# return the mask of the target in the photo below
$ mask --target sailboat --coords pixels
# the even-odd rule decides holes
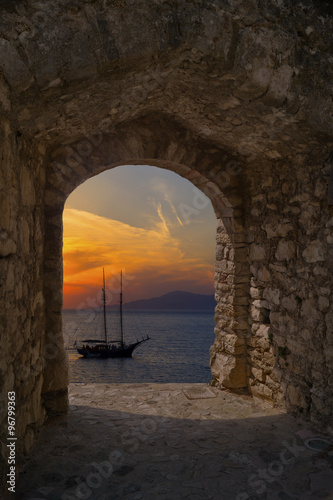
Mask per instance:
[[[133,352],[138,346],[151,339],[149,336],[130,344],[126,344],[124,341],[123,320],[123,304],[122,281],[122,270],[120,274],[120,299],[119,303],[120,309],[120,340],[108,340],[108,336],[106,318],[106,305],[105,282],[105,278],[104,267],[103,270],[103,286],[102,290],[103,296],[103,311],[104,333],[104,340],[96,339],[88,339],[82,341],[83,345],[77,348],[78,353],[87,358],[118,358],[131,357]]]

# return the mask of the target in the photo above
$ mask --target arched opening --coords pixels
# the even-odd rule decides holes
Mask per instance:
[[[45,258],[46,344],[51,348],[45,350],[47,362],[44,373],[43,395],[46,406],[51,412],[63,407],[60,400],[66,405],[68,376],[63,343],[61,318],[62,302],[62,216],[65,201],[70,193],[85,180],[101,172],[120,165],[151,165],[171,170],[189,180],[211,200],[218,222],[215,273],[215,288],[217,304],[215,319],[216,340],[211,350],[211,369],[217,385],[232,388],[243,388],[247,386],[247,368],[246,337],[248,329],[249,266],[247,260],[247,243],[242,221],[242,190],[241,179],[242,165],[239,160],[211,143],[193,136],[190,131],[164,117],[147,116],[136,121],[125,124],[115,131],[105,127],[93,132],[77,143],[59,148],[51,153],[47,176],[45,204],[46,216]]]
[[[64,245],[63,250],[64,278],[63,328],[65,345],[69,359],[70,382],[211,382],[209,350],[214,341],[214,277],[216,217],[209,199],[191,183],[172,171],[151,166],[127,165],[108,170],[90,179],[78,187],[67,199],[64,211]],[[84,360],[72,343],[88,338],[102,337],[103,323],[101,292],[102,269],[106,271],[106,324],[109,338],[116,338],[119,333],[119,270],[123,271],[123,301],[125,342],[133,342],[150,334],[152,341],[134,352],[134,360],[122,359]]]

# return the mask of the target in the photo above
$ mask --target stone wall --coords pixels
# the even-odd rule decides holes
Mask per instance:
[[[0,219],[1,223],[0,242],[0,270],[1,315],[0,334],[1,350],[0,375],[1,394],[0,409],[0,424],[2,449],[0,458],[2,465],[7,453],[7,395],[11,390],[16,392],[16,433],[17,439],[16,451],[19,464],[30,450],[36,429],[44,422],[45,414],[41,401],[42,375],[44,359],[43,354],[44,330],[43,261],[43,181],[45,177],[41,155],[37,148],[27,144],[15,131],[8,120],[2,117],[0,127],[1,147],[0,166]],[[4,476],[1,474],[0,483],[3,487]],[[2,472],[8,468],[1,467]]]
[[[332,326],[331,302],[333,253],[332,242],[332,223],[333,207],[327,204],[328,184],[332,167],[331,158],[324,155],[314,163],[306,156],[300,155],[288,164],[278,160],[265,166],[244,170],[248,195],[244,194],[244,225],[246,232],[242,233],[242,229],[234,236],[223,219],[218,226],[216,260],[216,295],[218,303],[216,314],[216,341],[211,350],[212,372],[218,385],[236,388],[247,386],[251,394],[267,399],[277,405],[286,403],[288,409],[319,424],[330,421],[332,409],[331,392],[333,371],[332,358]],[[247,360],[247,379],[244,384],[244,355]],[[242,292],[236,297],[234,292],[237,288]],[[245,303],[248,315],[244,316]],[[230,378],[230,369],[234,376]],[[229,376],[225,381],[225,372]]]
[[[11,387],[17,392],[19,456],[29,451],[34,431],[48,415],[67,411],[67,367],[61,332],[62,282],[62,209],[67,196],[79,184],[102,171],[125,163],[154,165],[173,170],[191,181],[211,199],[218,221],[216,255],[216,340],[211,349],[211,366],[216,386],[245,390],[278,404],[286,402],[289,409],[327,428],[332,418],[332,274],[332,183],[333,113],[332,92],[333,28],[331,8],[326,1],[240,0],[201,2],[157,0],[153,2],[94,0],[75,2],[67,0],[0,2],[0,68],[1,164],[0,203],[1,329],[1,365],[2,403]],[[1,422],[6,416],[2,405]]]
[[[331,312],[333,251],[332,242],[332,223],[333,207],[327,204],[327,190],[331,167],[331,160],[324,156],[316,161],[301,155],[288,165],[277,161],[274,171],[270,166],[248,179],[254,186],[261,185],[260,193],[253,193],[248,213],[248,228],[252,240],[249,251],[251,276],[251,297],[250,322],[252,333],[248,340],[248,358],[251,369],[249,384],[250,392],[278,402],[284,394],[288,408],[317,423],[329,421],[332,409],[331,402],[331,393],[333,369],[332,358],[332,316]],[[282,393],[278,390],[281,384]]]

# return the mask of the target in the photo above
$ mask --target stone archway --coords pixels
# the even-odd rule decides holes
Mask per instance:
[[[75,187],[93,175],[122,164],[147,164],[169,169],[189,180],[211,199],[218,221],[215,284],[217,304],[216,311],[216,341],[211,350],[212,373],[218,385],[234,389],[247,388],[247,368],[246,337],[248,333],[249,282],[250,271],[246,260],[247,244],[242,223],[241,164],[239,160],[209,142],[196,137],[178,123],[162,115],[148,115],[138,120],[124,124],[116,130],[104,129],[95,130],[79,141],[51,152],[47,173],[45,197],[46,228],[45,235],[45,270],[46,330],[45,347],[46,364],[44,372],[43,399],[50,413],[60,411],[66,406],[66,393],[68,382],[61,323],[62,299],[62,214],[65,200]]]
[[[35,430],[46,420],[41,391],[49,409],[59,411],[67,409],[65,363],[60,350],[61,270],[61,213],[65,198],[76,185],[101,171],[123,163],[146,163],[173,169],[190,180],[210,196],[220,222],[217,235],[216,290],[218,295],[216,343],[212,351],[212,369],[219,384],[231,387],[242,387],[246,378],[250,392],[278,403],[283,393],[288,409],[326,427],[332,422],[333,344],[332,294],[333,286],[332,157],[333,139],[332,68],[327,62],[332,55],[332,9],[325,0],[311,0],[299,4],[277,1],[193,2],[160,0],[139,5],[135,0],[89,0],[82,2],[32,0],[28,3],[2,1],[0,25],[0,205],[0,242],[1,342],[2,362],[0,366],[3,395],[15,389],[18,401],[18,456],[30,450]],[[50,374],[57,361],[64,366],[64,376],[56,381]],[[0,460],[5,470],[5,451]],[[6,415],[0,415],[5,430]],[[2,473],[0,487],[6,482]]]

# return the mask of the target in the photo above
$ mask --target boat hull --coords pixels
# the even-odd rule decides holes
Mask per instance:
[[[97,347],[99,348],[91,347],[81,347],[77,348],[78,353],[87,358],[127,358],[132,357],[133,350],[136,348],[144,341],[148,340],[148,338],[141,341],[121,347],[117,347],[113,349],[108,347]]]

